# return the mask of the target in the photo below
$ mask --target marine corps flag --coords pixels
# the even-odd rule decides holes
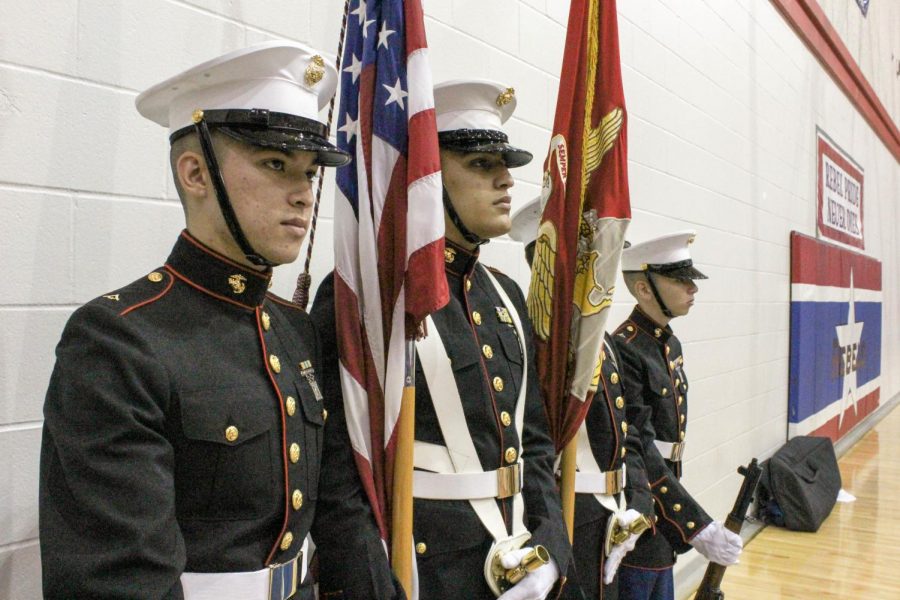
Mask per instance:
[[[626,148],[626,116],[619,57],[616,4],[614,0],[573,0],[570,8],[568,29],[553,132],[544,166],[543,214],[537,237],[528,304],[535,331],[538,370],[557,451],[561,451],[574,437],[586,414],[600,377],[599,357],[626,229],[630,219]]]

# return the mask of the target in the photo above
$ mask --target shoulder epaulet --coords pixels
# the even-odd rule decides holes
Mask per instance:
[[[152,303],[163,297],[171,288],[175,279],[171,272],[163,267],[159,267],[148,274],[119,289],[97,297],[87,304],[104,307],[115,312],[120,316],[124,316],[139,308]]]
[[[300,312],[306,314],[309,312],[299,305],[280,297],[275,294],[271,292],[267,292],[266,296],[268,300],[278,304]]]
[[[615,332],[615,336],[626,343],[630,342],[637,334],[638,327],[631,321],[627,320],[618,327]]]

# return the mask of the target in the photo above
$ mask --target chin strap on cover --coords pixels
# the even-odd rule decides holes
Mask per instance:
[[[669,318],[674,318],[672,313],[665,304],[655,284],[653,275],[650,271],[646,271],[646,276],[649,283],[650,287],[659,306],[664,315]]]
[[[489,243],[490,239],[485,239],[480,237],[467,228],[453,206],[452,202],[447,191],[446,186],[443,189],[443,205],[452,222],[461,234],[465,240],[472,244],[481,245]]]
[[[255,251],[247,239],[242,230],[228,196],[214,152],[208,126],[201,113],[194,116],[195,128],[199,137],[202,151],[210,173],[220,209],[227,226],[233,238],[249,262],[255,265],[267,267],[272,267],[276,265]]]

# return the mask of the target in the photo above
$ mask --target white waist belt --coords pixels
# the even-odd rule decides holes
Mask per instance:
[[[306,576],[307,570],[307,557],[309,538],[306,538],[297,556],[288,562],[253,572],[201,573],[183,573],[180,578],[185,600],[285,600],[293,595]]]
[[[413,494],[414,498],[449,500],[469,500],[485,498],[508,498],[521,492],[523,482],[521,461],[519,463],[492,471],[468,473],[438,473],[416,470],[413,474]]]
[[[575,481],[575,492],[585,494],[595,494],[612,495],[617,494],[623,490],[625,483],[625,474],[624,469],[619,469],[612,471],[595,473],[577,471]]]
[[[665,442],[658,440],[653,440],[662,457],[673,462],[681,462],[684,450],[685,442]]]

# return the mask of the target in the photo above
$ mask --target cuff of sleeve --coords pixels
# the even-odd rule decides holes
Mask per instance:
[[[710,523],[711,519],[684,489],[678,484],[670,485],[668,478],[663,478],[657,482],[653,484],[653,494],[658,513],[662,518],[659,524],[669,529],[679,537],[682,544],[688,544],[690,539]],[[665,537],[672,538],[671,534]]]

